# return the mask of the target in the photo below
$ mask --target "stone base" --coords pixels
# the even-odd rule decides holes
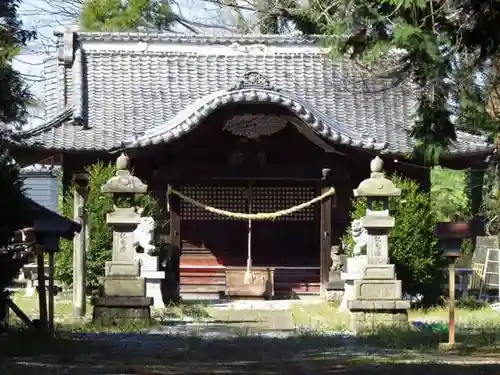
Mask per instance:
[[[128,296],[141,297],[146,295],[146,279],[139,277],[113,276],[106,276],[103,281],[102,289],[100,294],[106,296]]]
[[[344,291],[345,286],[345,282],[344,281],[339,279],[340,280],[333,281],[329,281],[326,285],[326,290],[333,290],[340,291]]]
[[[399,327],[403,328],[408,327],[408,316],[407,311],[397,310],[379,310],[375,311],[351,311],[350,330],[357,333],[364,331],[382,327]]]
[[[351,313],[350,324],[350,329],[354,332],[359,332],[365,330],[369,330],[383,326],[400,327],[404,328],[408,326],[408,315],[407,311],[410,307],[410,302],[402,300],[384,301],[379,301],[353,300],[348,302],[348,307]]]
[[[339,311],[344,312],[350,311],[348,309],[348,303],[355,298],[354,281],[355,280],[346,280],[344,284],[344,292],[342,296],[341,303],[339,307]]]
[[[107,296],[105,297],[93,297],[91,301],[93,308],[93,315],[92,320],[93,324],[105,326],[114,326],[127,325],[136,323],[141,324],[151,324],[151,307],[153,304],[153,298],[148,297],[126,296]]]
[[[153,307],[156,308],[161,308],[165,307],[162,294],[161,287],[163,280],[162,278],[155,279],[147,278],[146,281],[146,296],[149,297],[153,298]]]

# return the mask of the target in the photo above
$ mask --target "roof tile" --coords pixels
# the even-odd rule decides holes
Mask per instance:
[[[71,74],[67,61],[58,63],[64,74],[55,74],[53,63],[46,68],[51,75],[48,108],[51,118],[64,110],[54,88],[56,75],[58,87],[66,85],[66,105],[74,105],[72,116],[83,115],[85,127],[65,119],[61,124],[37,128],[29,134],[29,142],[41,144],[48,148],[71,149],[111,149],[149,133],[156,134],[161,128],[168,130],[181,111],[208,110],[199,106],[216,91],[227,92],[249,71],[254,71],[266,77],[278,92],[286,92],[318,113],[329,125],[338,127],[342,136],[358,135],[351,144],[364,147],[363,139],[371,139],[379,145],[387,145],[386,151],[392,153],[405,153],[411,151],[414,143],[409,134],[415,102],[414,93],[409,85],[393,87],[390,80],[370,77],[350,61],[333,62],[320,48],[313,45],[317,38],[292,38],[288,36],[257,36],[220,38],[204,36],[175,36],[164,34],[125,33],[79,33],[77,38],[83,51],[83,82],[72,82],[78,74]],[[451,152],[471,152],[490,148],[483,138],[474,138],[460,132]],[[253,45],[260,49],[241,53],[235,52]],[[83,92],[79,96],[73,88],[82,86]]]

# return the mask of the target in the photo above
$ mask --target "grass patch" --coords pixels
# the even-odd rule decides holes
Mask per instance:
[[[466,354],[494,353],[500,350],[500,315],[487,306],[487,308],[470,310],[458,309],[456,313],[457,324],[456,341],[462,344],[461,353]],[[438,344],[448,340],[448,332],[433,332],[429,330],[417,330],[411,326],[404,328],[378,327],[363,333],[357,337],[359,344],[382,348],[412,350],[420,352],[434,352],[438,350]],[[296,325],[309,332],[347,331],[350,314],[338,311],[338,304],[332,303],[322,303],[313,305],[292,305],[292,311],[293,317]],[[448,313],[444,307],[426,310],[409,310],[409,319],[413,320],[418,318],[431,321],[447,321]]]
[[[67,293],[56,295],[54,307],[54,322],[57,330],[61,332],[134,332],[145,330],[146,325],[139,323],[134,323],[113,327],[105,327],[91,324],[92,314],[92,306],[90,302],[90,296],[87,300],[86,313],[85,317],[75,317],[72,312],[73,306],[71,298]],[[171,305],[161,309],[152,309],[152,325],[161,325],[171,321],[187,321],[192,322],[205,321],[211,318],[211,314],[205,305],[196,303],[196,304]],[[28,296],[21,292],[16,292],[12,294],[12,299],[25,314],[32,319],[38,319],[39,315],[38,295]],[[9,319],[9,325],[14,328],[22,328],[22,323],[18,317],[11,311]]]

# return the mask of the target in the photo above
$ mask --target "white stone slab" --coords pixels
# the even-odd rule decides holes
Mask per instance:
[[[162,279],[147,279],[146,282],[146,297],[150,297],[153,298],[153,308],[161,308],[165,307],[162,296],[161,287],[161,283]]]
[[[359,255],[361,256],[347,258],[346,266],[347,280],[352,280],[359,279],[363,277],[363,267],[368,264],[368,255]]]

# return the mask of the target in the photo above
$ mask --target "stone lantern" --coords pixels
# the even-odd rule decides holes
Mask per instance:
[[[147,193],[147,186],[137,177],[131,174],[129,170],[129,159],[125,154],[121,154],[116,161],[117,170],[116,175],[109,179],[101,188],[101,192],[112,195],[114,204],[114,211],[107,215],[107,223],[111,226],[113,233],[112,260],[105,263],[105,276],[101,290],[101,295],[92,299],[93,309],[93,322],[105,325],[115,325],[132,321],[150,321],[150,311],[154,299],[146,296],[146,279],[140,276],[140,265],[135,259],[135,247],[133,243],[133,233],[140,222],[140,216],[135,206],[137,196]]]
[[[380,324],[399,325],[408,323],[407,311],[410,307],[410,301],[402,300],[402,288],[401,281],[396,279],[395,266],[389,262],[389,252],[388,239],[389,231],[395,226],[395,219],[389,215],[389,198],[400,196],[401,192],[383,173],[383,160],[377,156],[371,163],[371,177],[361,182],[354,192],[355,198],[367,198],[368,207],[365,216],[361,218],[361,225],[366,231],[366,255],[364,263],[360,265],[360,270],[355,273],[359,276],[353,281],[353,298],[347,301],[347,307],[351,314],[351,330],[358,331],[367,328],[371,328]]]

